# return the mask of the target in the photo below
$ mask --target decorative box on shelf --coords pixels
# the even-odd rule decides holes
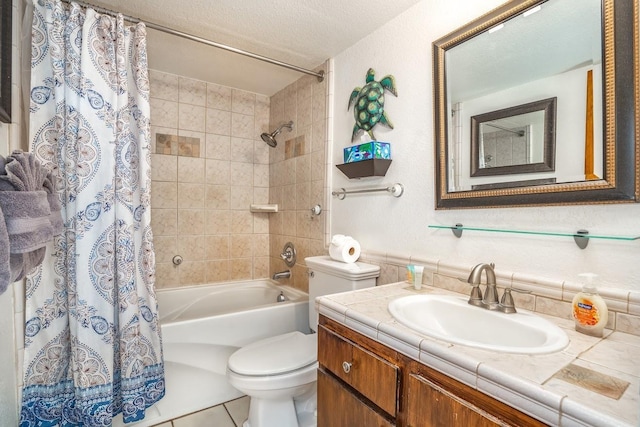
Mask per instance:
[[[372,159],[382,159],[391,160],[391,150],[390,143],[387,142],[371,141],[369,142],[363,143],[344,148],[343,151],[344,164],[348,163],[364,161]]]
[[[372,176],[385,176],[386,173],[390,165],[392,160],[388,159],[370,159],[367,160],[336,165],[336,167],[350,179],[367,177]]]

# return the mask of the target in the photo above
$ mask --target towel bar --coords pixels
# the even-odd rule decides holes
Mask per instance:
[[[366,189],[346,190],[344,187],[339,190],[335,191],[332,191],[331,195],[336,197],[340,200],[344,200],[347,194],[372,193],[370,192],[388,192],[396,198],[401,197],[404,191],[404,187],[401,183],[397,183],[390,186],[384,188]]]

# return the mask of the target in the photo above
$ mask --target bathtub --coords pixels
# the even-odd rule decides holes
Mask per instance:
[[[155,405],[148,409],[145,419],[132,425],[139,427],[149,426],[237,398],[244,395],[228,384],[226,377],[226,364],[230,355],[240,347],[260,339],[296,330],[309,333],[308,294],[295,289],[264,279],[260,280],[191,286],[157,291],[165,367],[166,396]],[[286,296],[286,302],[276,302],[281,292]],[[120,415],[114,422],[114,426],[123,426]]]

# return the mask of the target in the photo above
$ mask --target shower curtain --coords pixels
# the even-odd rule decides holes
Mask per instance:
[[[155,266],[150,219],[150,171],[149,88],[146,51],[146,31],[143,24],[127,27],[121,18],[98,14],[93,10],[55,0],[35,0],[33,16],[29,137],[32,151],[41,162],[57,172],[65,231],[48,247],[45,261],[28,279],[26,286],[24,372],[21,426],[110,426],[114,416],[121,412],[126,423],[144,418],[145,410],[164,396],[164,372],[154,284]]]

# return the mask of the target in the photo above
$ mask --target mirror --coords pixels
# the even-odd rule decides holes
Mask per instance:
[[[638,55],[633,39],[638,37],[638,3],[633,0],[512,0],[433,43],[436,158],[436,209],[479,207],[625,202],[637,201],[640,187],[636,168],[638,148]],[[511,155],[498,155],[498,144]],[[539,135],[535,141],[527,132]]]
[[[482,114],[471,117],[471,177],[482,176],[544,172],[553,172],[555,168],[555,121],[556,97]]]

